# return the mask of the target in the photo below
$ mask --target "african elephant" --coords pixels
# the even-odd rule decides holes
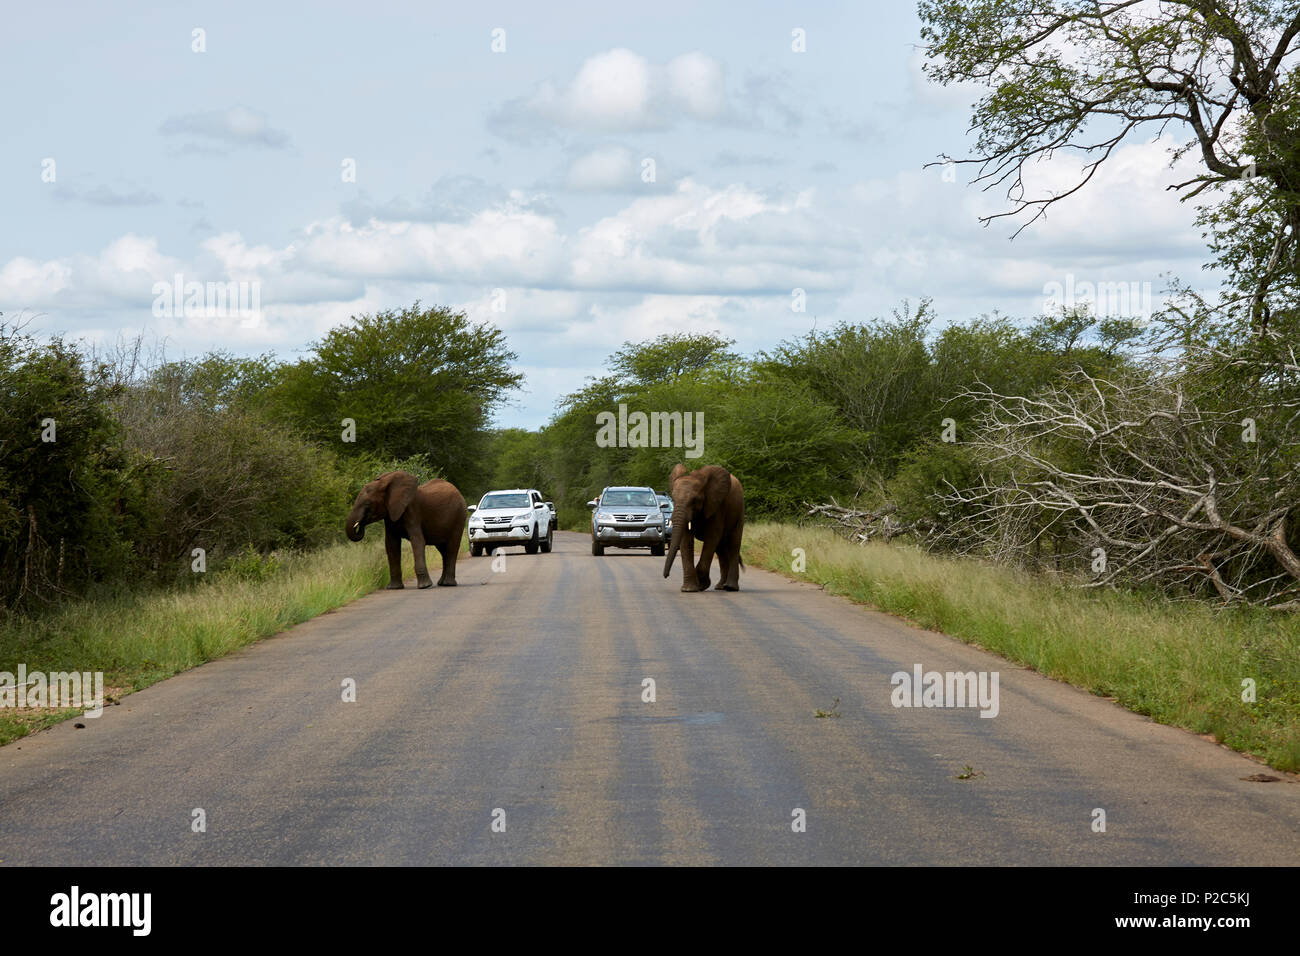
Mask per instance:
[[[668,577],[679,548],[684,546],[682,592],[706,591],[710,585],[710,568],[715,551],[719,560],[720,572],[719,590],[738,591],[739,570],[743,565],[740,555],[744,517],[743,489],[739,480],[720,466],[705,466],[687,474],[685,466],[679,463],[671,471],[669,493],[674,502],[671,539],[664,567],[664,578]],[[698,564],[694,564],[694,541],[698,537],[703,547]]]
[[[417,486],[417,477],[405,471],[394,471],[382,475],[362,487],[346,520],[345,533],[351,541],[363,540],[365,525],[383,519],[386,534],[385,542],[390,572],[389,589],[403,589],[401,566],[401,539],[411,540],[418,588],[432,587],[425,560],[425,545],[434,545],[442,556],[442,573],[437,583],[441,586],[456,586],[456,562],[468,514],[465,500],[455,486],[441,479],[434,479]]]

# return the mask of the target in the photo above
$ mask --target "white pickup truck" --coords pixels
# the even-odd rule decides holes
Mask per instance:
[[[478,505],[469,507],[470,517],[468,530],[471,556],[477,557],[485,551],[491,553],[495,548],[508,545],[522,545],[528,554],[551,553],[554,534],[554,512],[536,489],[508,489],[490,491],[483,496]]]

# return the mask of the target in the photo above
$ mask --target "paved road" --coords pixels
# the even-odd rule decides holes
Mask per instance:
[[[966,646],[769,573],[746,569],[740,593],[681,594],[647,552],[616,552],[594,559],[584,536],[562,534],[552,555],[508,554],[504,573],[491,572],[491,558],[462,559],[457,589],[381,591],[272,639],[126,698],[80,731],[69,722],[0,749],[0,857],[4,864],[1194,864],[1295,864],[1300,857],[1300,785],[1244,782],[1261,765]],[[1000,671],[1000,713],[990,720],[971,709],[894,709],[889,675],[917,664],[931,671]],[[205,810],[207,833],[191,832],[192,809]],[[343,679],[356,680],[357,702],[342,702]],[[1106,833],[1092,832],[1094,807],[1106,810]],[[656,681],[656,703],[642,702],[644,678]],[[806,832],[791,829],[795,807],[806,812]],[[505,812],[505,833],[490,828],[497,808]],[[817,718],[837,697],[839,717]],[[981,775],[958,780],[967,764]]]

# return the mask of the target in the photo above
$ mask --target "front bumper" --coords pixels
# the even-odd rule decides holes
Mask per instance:
[[[640,527],[638,526],[603,525],[597,527],[594,533],[595,540],[603,545],[615,547],[640,547],[663,544],[665,539],[662,527],[658,525]]]
[[[473,528],[469,529],[469,539],[471,543],[506,542],[527,542],[533,540],[532,528],[526,527],[513,527],[506,529],[499,529]]]

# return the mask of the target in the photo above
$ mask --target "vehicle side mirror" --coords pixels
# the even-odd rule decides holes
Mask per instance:
[[[593,509],[597,507],[599,503],[599,499],[594,499],[586,503],[588,507]]]
[[[659,505],[660,510],[668,511],[672,506],[666,502],[664,502]]]
[[[472,512],[476,511],[478,506],[476,505],[469,505],[467,511]]]

